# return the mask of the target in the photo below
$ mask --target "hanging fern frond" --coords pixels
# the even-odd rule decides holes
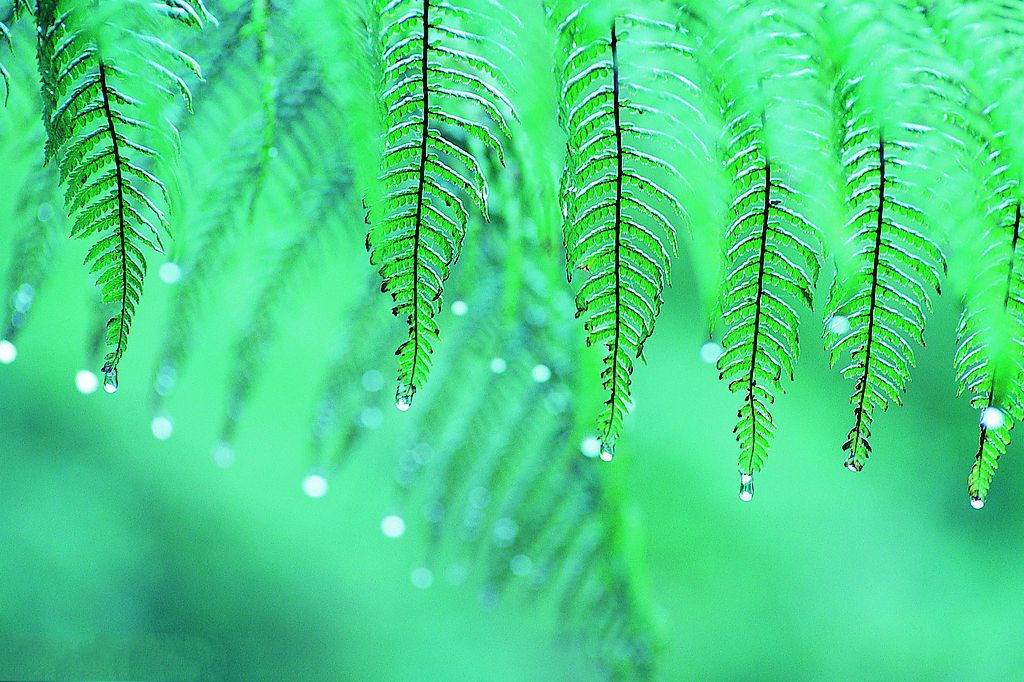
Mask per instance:
[[[716,21],[703,18],[705,41],[698,54],[717,84],[723,121],[721,148],[725,168],[732,183],[731,219],[724,236],[725,273],[722,295],[723,352],[718,362],[721,379],[728,381],[730,390],[744,397],[734,432],[740,447],[741,498],[748,500],[753,493],[752,476],[763,468],[776,428],[772,408],[785,376],[792,380],[799,353],[799,306],[811,307],[823,249],[819,232],[802,213],[802,195],[794,186],[793,171],[787,159],[769,146],[771,132],[793,138],[795,133],[783,129],[788,112],[775,110],[783,89],[792,103],[807,86],[800,82],[818,78],[814,65],[799,57],[809,39],[798,24],[793,7],[765,9],[760,3],[739,3]],[[714,44],[706,26],[722,21],[735,33]],[[744,45],[753,36],[764,36],[762,44]],[[744,73],[743,65],[758,64],[753,73]]]
[[[965,310],[957,330],[957,349],[954,361],[961,392],[966,391],[971,395],[971,405],[980,410],[980,434],[978,450],[968,480],[968,492],[973,506],[981,507],[984,503],[1001,456],[1005,454],[1014,424],[1024,418],[1024,364],[1021,340],[1024,336],[1024,245],[1020,241],[1022,229],[1021,205],[1018,201],[1012,208],[1000,230],[1010,239],[1009,248],[992,248],[986,253],[982,272],[978,277],[989,283],[993,277],[1004,276],[1002,302],[997,311],[988,310],[989,292],[978,290],[965,303]],[[993,312],[997,317],[1005,317],[1016,329],[1016,333],[1003,342],[1010,347],[1001,351],[1010,355],[1010,361],[998,363],[1000,352],[989,344],[990,339],[982,325],[993,318]]]
[[[438,315],[444,284],[460,254],[469,214],[462,201],[467,198],[487,218],[487,183],[477,157],[453,139],[452,130],[476,140],[498,156],[503,157],[502,139],[511,135],[505,118],[515,114],[505,92],[510,88],[501,68],[485,55],[499,47],[494,40],[459,27],[478,19],[478,12],[468,4],[455,5],[435,0],[374,0],[381,26],[379,31],[384,142],[380,199],[372,201],[371,226],[365,245],[383,281],[382,288],[396,302],[392,313],[408,322],[408,338],[396,351],[399,366],[396,399],[399,409],[408,409],[416,392],[426,380],[439,337]]]
[[[644,344],[651,335],[662,304],[662,294],[670,280],[670,253],[676,253],[676,225],[686,214],[672,187],[684,179],[670,161],[678,147],[675,136],[653,127],[658,117],[676,123],[670,109],[688,104],[685,97],[693,94],[694,85],[670,68],[648,69],[638,55],[635,64],[623,56],[624,37],[631,33],[644,34],[635,49],[661,54],[672,60],[688,58],[690,49],[663,35],[669,25],[629,15],[613,21],[605,34],[591,39],[584,12],[573,12],[557,27],[565,52],[561,67],[563,123],[569,138],[563,181],[564,239],[569,280],[578,269],[588,273],[576,296],[577,316],[584,318],[588,344],[602,344],[606,349],[602,379],[607,397],[598,421],[604,460],[611,460],[630,403],[633,361],[642,357]],[[680,86],[688,92],[679,95]]]
[[[903,179],[908,157],[926,131],[914,124],[895,125],[888,132],[873,120],[872,112],[859,107],[858,92],[861,77],[849,77],[843,83],[842,110],[846,112],[844,136],[841,143],[851,215],[848,223],[857,266],[847,282],[837,280],[828,295],[826,337],[832,365],[847,351],[852,361],[841,373],[856,384],[851,400],[855,420],[842,450],[847,453],[845,467],[859,472],[871,453],[870,437],[875,413],[886,409],[892,403],[901,404],[914,361],[912,342],[924,343],[923,332],[931,300],[929,289],[937,293],[945,257],[928,234],[928,228],[907,181]]]
[[[170,229],[166,216],[154,199],[167,201],[166,185],[148,168],[160,158],[155,148],[140,141],[159,129],[159,124],[135,117],[148,114],[143,103],[148,96],[179,91],[188,103],[192,98],[184,79],[173,70],[182,66],[201,79],[198,63],[148,31],[152,28],[151,9],[137,2],[119,3],[117,19],[91,16],[88,7],[58,0],[43,0],[36,11],[39,28],[38,60],[42,83],[48,158],[53,158],[66,189],[66,207],[73,220],[71,236],[94,241],[86,258],[101,290],[104,303],[113,305],[115,312],[107,323],[106,340],[108,350],[102,369],[108,391],[116,390],[118,366],[126,350],[130,327],[141,298],[146,268],[145,248],[162,252],[162,234]],[[180,0],[158,7],[158,12],[201,26],[201,15],[190,3]],[[139,77],[144,73],[151,80],[147,83]]]

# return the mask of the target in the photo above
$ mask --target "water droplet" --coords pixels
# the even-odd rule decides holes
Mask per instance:
[[[235,463],[235,454],[233,449],[227,442],[219,442],[212,448],[212,458],[217,467],[224,469],[230,468]]]
[[[598,438],[592,436],[588,436],[581,441],[580,449],[583,455],[589,458],[594,458],[601,454],[601,444]]]
[[[13,298],[13,307],[17,312],[24,313],[28,312],[33,302],[35,293],[33,287],[27,283],[23,283],[17,290]]]
[[[511,572],[515,575],[521,577],[528,575],[533,571],[533,562],[528,556],[521,554],[515,556],[510,560],[509,564]]]
[[[327,494],[329,485],[327,478],[318,473],[310,473],[302,480],[302,489],[305,494],[312,498],[322,498]]]
[[[154,416],[151,422],[151,432],[156,439],[162,441],[167,440],[173,435],[173,423],[169,416],[165,414],[159,414]]]
[[[172,392],[176,383],[176,369],[172,364],[164,362],[161,366],[158,372],[154,385],[154,389],[157,394],[161,396],[167,396]]]
[[[490,369],[493,373],[498,374],[504,373],[507,369],[507,362],[504,358],[498,357],[493,357],[490,362]]]
[[[740,484],[739,497],[742,501],[747,502],[751,501],[753,496],[754,490],[753,477],[751,474],[741,473],[740,478]]]
[[[411,573],[410,578],[413,586],[419,589],[428,589],[433,583],[433,573],[429,568],[423,567],[417,567]]]
[[[117,391],[118,387],[117,371],[115,369],[107,371],[104,375],[103,386],[105,393],[112,394]]]
[[[599,457],[602,461],[607,462],[611,462],[614,458],[614,447],[605,443],[606,444],[601,444],[601,449]]]
[[[536,383],[545,383],[551,379],[552,373],[551,369],[547,365],[541,364],[535,365],[531,371],[531,376]]]
[[[371,392],[378,392],[383,388],[384,382],[384,376],[380,371],[372,369],[364,373],[361,380],[364,390]]]
[[[408,397],[402,396],[397,399],[396,404],[396,408],[400,411],[404,412],[409,410],[411,406],[411,402]]]
[[[362,409],[358,416],[358,423],[361,427],[369,429],[375,429],[381,426],[384,420],[384,416],[380,409],[374,406],[369,406]]]
[[[853,459],[848,459],[844,465],[846,469],[852,472],[857,473],[861,471],[862,467]]]
[[[837,315],[829,318],[827,325],[829,332],[838,335],[845,335],[852,329],[848,317]]]
[[[468,305],[465,301],[461,300],[455,300],[451,305],[451,309],[452,313],[456,316],[465,316],[469,311]]]
[[[717,343],[713,341],[708,341],[700,348],[700,357],[702,361],[708,364],[714,364],[720,359],[723,353],[723,348]]]
[[[981,411],[980,423],[987,429],[998,429],[1003,427],[1005,423],[1005,415],[1001,410],[995,407],[989,406]]]
[[[17,357],[17,349],[13,343],[6,339],[4,340],[0,340],[0,364],[8,365],[14,362]]]
[[[977,496],[972,496],[970,500],[970,504],[973,509],[982,509],[984,506],[984,501],[981,497]]]
[[[513,518],[503,517],[495,522],[493,533],[494,544],[500,547],[509,547],[518,533],[519,529],[518,525]]]
[[[398,538],[404,535],[406,528],[405,520],[400,516],[396,515],[388,515],[383,518],[380,525],[381,530],[384,535],[389,538]]]
[[[161,265],[158,272],[160,279],[167,284],[175,284],[181,279],[181,269],[179,265],[171,260]]]
[[[92,394],[99,388],[99,380],[96,374],[91,371],[82,369],[75,375],[75,384],[78,391],[83,394]]]

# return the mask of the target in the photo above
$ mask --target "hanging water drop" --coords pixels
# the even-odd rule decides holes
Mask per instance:
[[[169,416],[165,414],[159,414],[154,416],[151,422],[151,431],[154,437],[158,440],[164,441],[169,439],[173,433],[173,423]]]
[[[751,474],[741,473],[740,478],[740,484],[739,497],[742,501],[747,502],[751,501],[753,496],[754,490],[753,477]]]
[[[411,402],[409,398],[405,396],[402,396],[397,399],[396,404],[396,408],[400,411],[404,412],[409,410],[411,406]]]
[[[723,353],[722,347],[717,343],[713,341],[708,341],[700,348],[700,357],[702,361],[708,364],[714,364],[720,359]]]
[[[980,422],[983,427],[987,429],[998,429],[1003,427],[1005,423],[1005,416],[1002,410],[992,406],[988,406],[981,411]]]
[[[413,586],[419,589],[428,589],[433,583],[433,573],[429,568],[423,567],[417,567],[411,573],[410,578]]]
[[[83,394],[92,394],[99,388],[99,380],[96,374],[91,371],[82,369],[75,375],[75,385],[78,391]]]
[[[302,490],[308,496],[315,499],[324,497],[327,494],[329,485],[328,480],[322,474],[316,473],[310,473],[302,480]]]
[[[392,514],[384,517],[381,522],[380,527],[382,532],[386,537],[394,539],[400,538],[406,532],[406,525],[404,519],[400,516]]]
[[[547,365],[541,364],[536,364],[531,371],[531,375],[534,381],[538,383],[545,383],[550,380],[552,373],[551,369]]]
[[[171,260],[161,265],[158,272],[160,279],[167,284],[175,284],[180,280],[181,274],[181,269],[179,265]]]
[[[212,459],[217,466],[223,469],[231,467],[235,461],[235,455],[232,447],[227,442],[219,442],[212,448]]]
[[[14,362],[17,357],[17,349],[13,343],[5,339],[6,340],[0,340],[0,364],[8,365]]]
[[[975,495],[970,498],[970,504],[973,509],[979,510],[984,507],[984,500],[980,497]]]
[[[828,330],[832,333],[838,335],[844,335],[852,329],[848,317],[837,315],[830,318],[827,322]]]
[[[107,371],[104,375],[103,386],[105,392],[112,394],[117,391],[118,387],[117,371],[115,369]]]
[[[592,436],[588,436],[581,441],[580,449],[583,455],[589,458],[594,458],[601,454],[601,444],[598,438]]]
[[[611,462],[614,458],[614,446],[606,444],[601,444],[601,450],[599,456],[600,459],[605,462]]]
[[[362,376],[361,382],[364,389],[369,392],[378,392],[383,388],[384,382],[384,376],[380,371],[373,369],[366,371]]]

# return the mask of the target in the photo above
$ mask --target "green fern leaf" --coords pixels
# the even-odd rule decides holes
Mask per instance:
[[[576,296],[577,316],[584,318],[588,345],[599,343],[606,349],[602,379],[608,398],[598,420],[604,460],[611,459],[629,405],[634,358],[642,357],[644,343],[652,333],[670,277],[670,254],[676,252],[676,221],[686,214],[669,183],[681,182],[682,176],[665,157],[676,146],[672,139],[646,122],[652,112],[672,121],[665,99],[676,96],[668,85],[652,98],[644,87],[652,75],[622,59],[620,33],[614,21],[607,35],[575,45],[587,29],[582,13],[572,13],[560,26],[562,40],[567,46],[562,67],[563,124],[568,134],[568,151],[563,179],[564,233],[568,278],[578,269],[588,273]],[[654,32],[653,40],[638,44],[637,49],[674,53],[672,42],[657,39],[664,26],[628,15],[618,21],[637,33]],[[656,144],[660,154],[649,151]]]
[[[111,15],[90,16],[89,8],[60,0],[48,0],[40,3],[36,13],[39,29],[38,55],[44,104],[44,124],[48,133],[47,158],[55,161],[65,189],[65,205],[72,218],[71,236],[90,239],[93,243],[85,259],[100,288],[103,302],[115,307],[106,329],[107,354],[102,369],[108,391],[116,390],[118,366],[126,350],[130,328],[140,299],[146,270],[145,248],[162,252],[162,234],[169,230],[169,222],[152,197],[168,198],[164,183],[147,168],[160,159],[157,150],[141,141],[157,127],[135,115],[146,115],[144,96],[134,90],[143,72],[151,80],[145,84],[146,94],[169,92],[168,86],[188,92],[186,84],[164,61],[181,64],[201,78],[196,62],[152,34],[139,31],[151,28],[150,9],[136,2],[119,3],[117,25]],[[181,0],[166,5],[173,17],[190,7],[197,18],[199,13],[188,3]]]
[[[444,284],[460,254],[469,216],[462,199],[469,199],[486,219],[487,213],[487,184],[477,156],[463,148],[453,130],[475,140],[500,157],[504,154],[500,137],[510,137],[505,115],[511,108],[502,92],[510,89],[501,69],[482,53],[494,47],[489,40],[461,28],[473,8],[432,0],[392,0],[375,4],[380,19],[381,99],[385,128],[380,200],[374,202],[366,247],[383,281],[382,290],[392,295],[394,316],[406,318],[409,338],[395,351],[399,359],[397,405],[407,410],[416,392],[426,380],[439,337],[437,321]]]
[[[921,129],[904,124],[890,137],[859,115],[849,119],[843,146],[849,189],[851,243],[858,265],[849,280],[833,287],[829,297],[826,336],[833,366],[843,352],[849,352],[853,361],[842,370],[843,376],[856,382],[851,402],[854,406],[855,422],[842,449],[847,453],[845,467],[858,472],[869,457],[872,422],[877,411],[886,409],[892,403],[900,404],[915,361],[911,342],[924,343],[923,331],[930,304],[929,289],[939,292],[940,271],[946,261],[942,253],[928,235],[921,210],[901,198],[906,186],[900,179],[905,154],[912,148]]]

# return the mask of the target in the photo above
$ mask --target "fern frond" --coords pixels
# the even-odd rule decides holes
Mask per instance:
[[[641,358],[645,341],[651,336],[662,302],[662,294],[670,279],[670,253],[676,252],[676,221],[681,221],[686,214],[670,183],[682,182],[682,175],[667,159],[677,147],[673,136],[650,126],[647,119],[660,117],[672,123],[671,107],[687,96],[678,94],[673,83],[689,83],[670,70],[647,74],[639,57],[635,64],[623,59],[618,21],[631,33],[650,34],[650,39],[639,41],[636,49],[685,58],[687,50],[665,37],[663,25],[630,15],[612,22],[607,35],[587,40],[584,13],[574,13],[561,23],[560,30],[565,49],[562,73],[563,124],[569,137],[563,182],[564,238],[569,280],[578,269],[588,272],[576,295],[577,317],[584,318],[588,345],[602,344],[606,350],[602,380],[608,397],[598,420],[604,459],[611,459],[629,405],[634,358]],[[658,90],[648,86],[652,78],[663,83]]]
[[[130,328],[141,297],[146,268],[145,248],[162,252],[162,233],[169,231],[169,222],[153,197],[167,201],[166,185],[148,168],[161,158],[155,148],[141,142],[158,127],[138,116],[147,114],[144,103],[147,95],[171,94],[173,88],[190,100],[188,85],[167,63],[185,67],[201,78],[198,64],[148,31],[153,28],[149,8],[136,2],[123,3],[117,25],[111,17],[91,17],[89,8],[59,0],[44,0],[37,9],[39,32],[38,56],[44,104],[44,124],[48,133],[47,158],[54,160],[66,189],[64,203],[73,220],[71,236],[94,240],[86,258],[101,290],[103,302],[114,306],[115,312],[108,322],[106,336],[108,350],[102,369],[108,391],[116,390],[118,366],[126,350]],[[157,11],[198,23],[185,9],[199,15],[193,6],[183,0],[176,0]]]
[[[978,451],[968,479],[968,492],[973,506],[979,507],[984,504],[1000,458],[1006,451],[1014,423],[1024,418],[1024,364],[1021,357],[1021,347],[1024,336],[1024,245],[1020,241],[1022,228],[1021,204],[1017,202],[999,231],[1010,240],[1008,248],[990,248],[986,254],[980,279],[991,283],[991,275],[1005,277],[1001,287],[1002,303],[996,311],[989,310],[988,292],[976,289],[966,302],[957,332],[957,349],[954,360],[960,391],[970,393],[972,406],[980,410],[980,434]],[[985,325],[993,320],[1003,328],[1010,326],[1011,336],[1002,342],[1007,348],[993,347]],[[999,361],[1004,352],[1011,357],[1006,362]]]
[[[769,142],[782,138],[791,147],[798,132],[786,129],[792,114],[775,103],[793,104],[818,76],[815,64],[802,56],[810,39],[799,24],[800,16],[791,3],[772,3],[772,10],[761,3],[747,2],[734,5],[720,20],[731,27],[731,34],[715,42],[707,27],[719,20],[703,18],[705,38],[699,56],[717,86],[723,122],[720,148],[731,185],[730,222],[724,234],[724,276],[720,307],[725,330],[718,367],[721,379],[728,381],[729,389],[743,396],[734,433],[740,446],[741,497],[748,500],[753,490],[752,476],[764,466],[776,428],[772,408],[785,376],[792,380],[799,353],[799,306],[812,307],[823,247],[818,229],[803,214],[803,197],[790,160]],[[749,46],[753,36],[765,37]]]
[[[487,218],[487,183],[476,155],[462,147],[452,131],[477,140],[499,157],[504,154],[501,139],[511,137],[505,116],[514,113],[505,93],[509,86],[501,68],[484,55],[495,48],[487,38],[459,27],[476,15],[469,4],[455,5],[435,0],[378,0],[375,5],[381,24],[379,32],[384,143],[380,198],[372,208],[372,221],[365,245],[383,281],[382,290],[392,295],[394,316],[406,318],[409,338],[397,349],[398,365],[397,407],[405,411],[427,377],[439,336],[437,320],[444,284],[461,252],[469,214],[462,201],[467,198]]]
[[[829,295],[826,335],[831,364],[835,365],[842,353],[849,352],[852,362],[842,369],[843,376],[856,382],[852,399],[855,421],[844,447],[847,468],[859,472],[870,455],[871,428],[876,412],[902,400],[914,361],[912,342],[924,344],[923,331],[931,302],[929,290],[938,291],[944,256],[928,234],[921,209],[905,198],[906,184],[900,178],[907,152],[911,150],[922,130],[909,124],[896,129],[888,136],[864,114],[857,115],[855,105],[842,144],[847,175],[851,216],[848,224],[858,266],[849,279],[833,287]]]

